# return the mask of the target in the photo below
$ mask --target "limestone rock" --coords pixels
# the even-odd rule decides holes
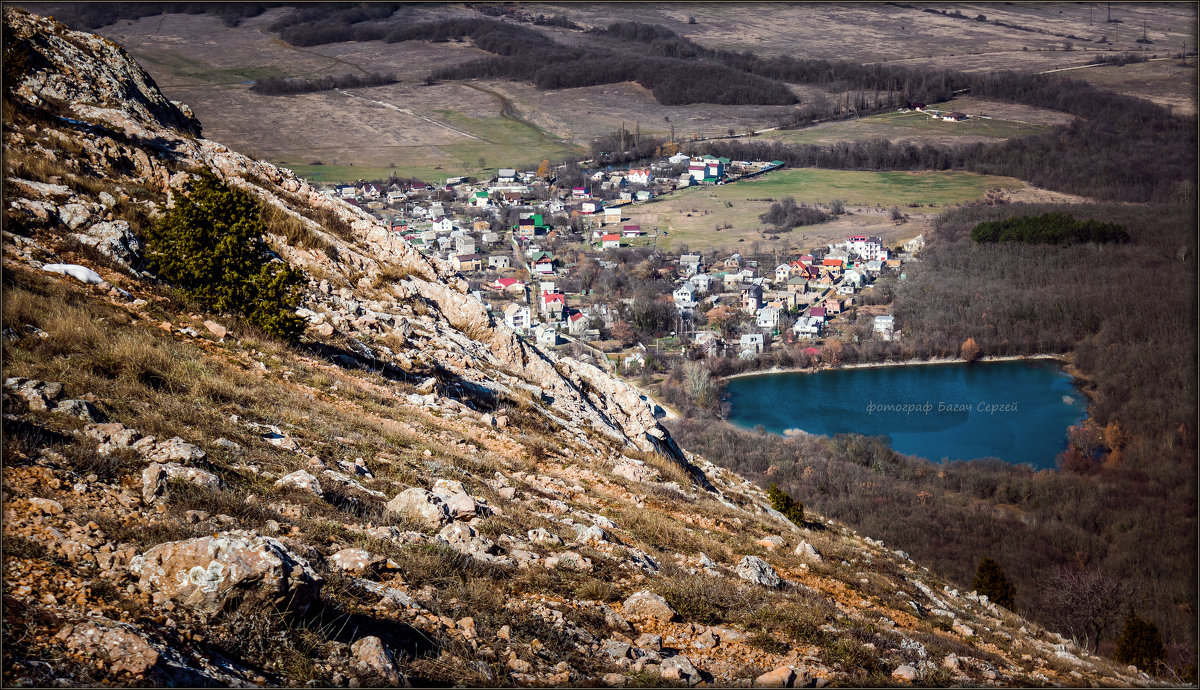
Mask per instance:
[[[796,678],[795,670],[790,666],[785,665],[763,674],[757,677],[754,682],[754,687],[766,687],[789,688],[794,687],[794,682]]]
[[[345,548],[331,555],[328,560],[334,567],[340,570],[356,574],[360,574],[372,572],[386,565],[386,558],[373,554],[362,548]]]
[[[393,687],[405,685],[403,677],[396,668],[391,653],[384,647],[382,642],[378,637],[368,636],[360,639],[351,645],[351,649],[356,665],[365,670],[376,674]]]
[[[282,477],[275,482],[275,487],[293,487],[305,491],[310,492],[319,497],[324,495],[323,490],[317,478],[310,473],[304,470],[298,470]]]
[[[801,540],[795,550],[795,555],[803,557],[812,562],[820,562],[822,558],[818,550],[806,541]]]
[[[160,663],[160,655],[141,635],[133,631],[132,626],[113,622],[111,626],[92,621],[68,624],[55,635],[69,650],[103,659],[108,671],[115,674],[128,673],[134,676],[144,675]]]
[[[478,534],[468,523],[455,522],[444,527],[438,534],[438,539],[455,550],[478,559],[487,561],[494,560],[494,554],[497,549],[494,543]]]
[[[594,568],[591,559],[587,558],[575,551],[568,550],[554,556],[547,557],[544,561],[544,565],[548,568],[567,568],[573,570],[584,572],[589,572]]]
[[[386,511],[418,523],[430,529],[436,529],[451,521],[448,509],[442,500],[424,489],[413,487],[402,492],[386,504]]]
[[[681,681],[690,686],[695,686],[702,681],[700,672],[686,656],[678,655],[664,659],[660,666],[660,674],[664,679]]]
[[[243,592],[267,603],[291,607],[304,606],[319,593],[323,580],[306,560],[292,552],[277,539],[242,530],[233,530],[209,536],[159,544],[132,559],[129,569],[141,591],[151,594],[156,601],[171,600],[203,613],[215,613],[234,592]]]
[[[918,675],[916,669],[909,665],[901,665],[892,671],[891,677],[902,682],[912,683],[916,680]]]
[[[28,499],[31,509],[39,513],[50,515],[54,515],[61,514],[64,510],[62,504],[52,499],[35,497]]]
[[[99,412],[91,402],[79,399],[71,399],[59,402],[52,411],[59,414],[64,414],[76,417],[91,422],[102,422],[105,416]]]
[[[196,446],[185,441],[179,437],[174,437],[166,441],[158,443],[151,452],[146,455],[147,459],[155,462],[166,463],[172,462],[187,463],[199,462],[206,459],[206,453]]]
[[[165,495],[167,481],[171,479],[178,479],[200,487],[212,490],[218,490],[224,487],[224,482],[215,474],[196,468],[183,466],[177,463],[168,463],[162,464],[155,462],[144,468],[142,475],[142,494],[144,502],[148,504]]]
[[[742,579],[752,583],[771,588],[775,588],[781,586],[782,580],[770,564],[757,556],[747,555],[742,558],[735,570],[736,574]]]
[[[667,623],[674,619],[677,614],[664,598],[647,590],[642,590],[629,597],[623,604],[623,611],[626,618],[637,621],[652,621],[660,623]]]

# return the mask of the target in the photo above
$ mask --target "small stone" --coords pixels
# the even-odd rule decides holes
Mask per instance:
[[[207,320],[202,323],[213,335],[219,339],[223,339],[227,335],[228,331],[225,327],[211,320]]]
[[[770,564],[757,556],[747,555],[742,558],[735,570],[736,574],[742,579],[752,583],[771,588],[775,588],[781,585],[782,580]]]
[[[78,399],[60,401],[53,409],[53,412],[73,416],[91,422],[102,422],[105,418],[89,401]]]
[[[278,479],[275,483],[275,487],[291,487],[310,492],[319,497],[324,495],[323,490],[317,478],[305,470],[298,470]]]
[[[32,509],[42,514],[53,515],[61,514],[64,510],[62,504],[57,501],[50,499],[37,497],[28,499]]]
[[[652,621],[660,623],[669,623],[677,615],[675,611],[664,598],[647,590],[642,590],[629,597],[623,604],[624,617],[634,620]]]
[[[624,687],[626,683],[626,678],[622,674],[616,673],[608,673],[603,676],[602,680],[605,685],[609,687]]]
[[[788,688],[792,687],[796,676],[794,669],[790,666],[785,665],[763,674],[757,677],[754,682],[754,687],[775,687]]]
[[[899,681],[911,683],[917,679],[917,672],[915,668],[909,665],[901,665],[891,672],[891,677]]]

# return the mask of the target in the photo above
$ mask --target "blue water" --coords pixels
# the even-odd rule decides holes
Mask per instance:
[[[895,451],[936,460],[965,460],[988,457],[1053,469],[1056,455],[1067,448],[1067,429],[1086,417],[1086,398],[1057,364],[1043,360],[847,369],[805,373],[768,374],[730,380],[727,385],[732,405],[730,421],[748,429],[760,424],[775,434],[792,428],[819,435],[850,433],[888,437]]]

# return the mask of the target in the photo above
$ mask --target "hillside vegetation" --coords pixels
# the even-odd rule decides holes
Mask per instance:
[[[325,196],[291,174],[199,137],[199,122],[163,97],[145,72],[114,44],[9,7],[4,10],[6,53],[30,58],[5,84],[3,682],[29,686],[158,685],[382,686],[415,685],[770,685],[1153,684],[1151,676],[1110,663],[973,592],[958,591],[914,561],[810,509],[783,517],[754,484],[681,449],[635,390],[594,367],[538,350],[492,318],[445,263],[425,258],[362,211]],[[265,333],[250,319],[212,311],[145,251],[152,228],[175,226],[172,210],[207,186],[217,194],[213,223],[259,227],[274,258],[303,275],[299,296],[305,329],[294,345]],[[201,243],[186,254],[209,261],[214,249]]]

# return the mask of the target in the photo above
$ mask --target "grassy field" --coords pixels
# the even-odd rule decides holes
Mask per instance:
[[[836,171],[806,168],[784,170],[728,185],[689,188],[648,203],[631,206],[627,214],[631,221],[667,231],[667,236],[659,239],[659,246],[686,246],[693,251],[717,247],[731,249],[744,242],[763,242],[763,226],[757,218],[768,210],[772,201],[791,195],[799,202],[826,204],[837,198],[843,200],[852,213],[829,223],[801,228],[781,236],[779,242],[787,242],[794,247],[807,247],[823,244],[844,234],[869,233],[893,239],[918,234],[930,216],[942,207],[981,199],[989,189],[1017,190],[1026,186],[1015,179],[962,172],[884,172]],[[898,206],[911,216],[910,223],[898,225],[890,221],[889,207]]]
[[[1164,106],[1172,108],[1172,112],[1182,115],[1195,115],[1197,111],[1197,68],[1195,59],[1189,59],[1189,67],[1180,67],[1178,59],[1149,61],[1121,66],[1110,66],[1080,69],[1063,72],[1065,76],[1085,80],[1098,86],[1129,95],[1144,98]]]
[[[919,112],[894,112],[837,122],[828,123],[798,130],[764,132],[762,138],[802,144],[826,144],[843,141],[858,141],[882,138],[895,142],[908,141],[926,141],[932,143],[967,143],[1027,136],[1045,129],[1044,125],[987,117],[972,117],[963,122],[945,122]]]

